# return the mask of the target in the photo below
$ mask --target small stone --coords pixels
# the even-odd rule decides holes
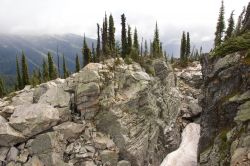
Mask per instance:
[[[17,157],[19,153],[18,149],[14,147],[11,147],[7,155],[7,161],[17,161]]]

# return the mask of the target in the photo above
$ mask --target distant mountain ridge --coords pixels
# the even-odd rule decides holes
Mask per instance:
[[[64,53],[69,70],[73,71],[75,66],[75,57],[77,53],[80,57],[81,61],[81,50],[83,42],[83,37],[79,35],[70,34],[60,35],[43,35],[39,36],[29,35],[10,35],[0,34],[0,75],[15,75],[16,71],[16,64],[15,60],[16,56],[20,57],[22,50],[24,51],[28,61],[30,73],[33,69],[41,67],[42,62],[43,58],[46,58],[47,53],[50,52],[52,53],[55,62],[57,65],[57,47],[58,49],[58,54],[60,58],[60,63],[62,66],[62,56]],[[89,46],[91,48],[92,42],[96,43],[96,40],[88,38],[86,39]]]

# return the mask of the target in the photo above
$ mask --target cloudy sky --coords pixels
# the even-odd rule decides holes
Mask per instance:
[[[165,44],[179,44],[180,37],[183,30],[191,32],[191,42],[200,44],[213,40],[216,23],[221,2],[220,0],[0,0],[0,33],[23,34],[55,34],[72,33],[81,35],[85,32],[88,37],[96,38],[96,24],[97,22],[101,23],[105,12],[113,14],[117,28],[116,36],[120,37],[120,14],[125,13],[128,22],[132,27],[136,26],[139,32],[139,35],[149,40],[152,36],[156,20],[159,25],[161,38]],[[243,7],[247,4],[249,0],[224,0],[225,6],[226,18],[228,18],[232,10],[235,10],[235,18],[237,18]]]

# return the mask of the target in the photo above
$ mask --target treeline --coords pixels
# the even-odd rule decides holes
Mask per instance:
[[[75,60],[75,72],[79,72],[81,68],[86,66],[88,63],[92,62],[97,63],[106,59],[111,58],[116,58],[120,57],[124,59],[128,63],[134,61],[142,63],[147,59],[151,59],[166,56],[166,52],[163,51],[162,44],[160,41],[159,30],[156,22],[154,33],[153,41],[142,40],[144,39],[139,40],[137,28],[136,27],[132,28],[127,22],[125,14],[121,14],[121,40],[119,41],[115,39],[115,35],[116,29],[114,21],[112,14],[107,17],[106,12],[103,20],[102,27],[97,23],[97,40],[96,47],[93,42],[91,48],[88,45],[84,33],[83,46],[81,51],[82,53],[82,66],[80,63],[79,57],[80,56],[76,55]],[[46,59],[44,59],[40,67],[34,70],[31,75],[29,74],[28,65],[24,51],[22,51],[20,60],[18,56],[16,58],[16,74],[17,80],[15,86],[15,90],[19,90],[23,89],[27,85],[32,85],[33,87],[39,84],[58,78],[66,78],[70,75],[70,71],[68,70],[64,55],[62,57],[62,73],[61,75],[59,61],[59,55],[58,58],[58,62],[57,66],[54,62],[52,54],[49,51]],[[0,97],[3,97],[7,93],[4,86],[4,82],[0,77]]]
[[[228,19],[228,25],[226,29],[226,26],[224,13],[225,15],[224,1],[222,0],[218,18],[215,35],[214,44],[215,49],[213,50],[212,54],[214,55],[218,55],[222,56],[228,53],[232,53],[233,52],[242,50],[246,50],[250,48],[250,2],[249,2],[247,7],[243,7],[243,9],[241,13],[238,17],[237,23],[235,25],[234,15],[234,11],[232,11],[229,18]]]

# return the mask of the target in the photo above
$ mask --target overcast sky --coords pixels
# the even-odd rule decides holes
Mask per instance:
[[[25,34],[53,34],[72,33],[81,35],[85,32],[88,37],[96,38],[96,24],[97,22],[101,23],[105,12],[113,14],[117,28],[116,36],[120,36],[120,14],[125,13],[128,22],[132,27],[136,26],[140,36],[144,36],[144,38],[149,39],[152,37],[156,19],[159,25],[161,38],[165,44],[179,43],[180,36],[183,30],[191,32],[191,40],[196,43],[208,41],[214,39],[214,33],[219,10],[221,2],[220,0],[0,0],[0,33]],[[247,5],[250,0],[224,0],[225,4],[226,19],[228,18],[232,10],[235,10],[235,19],[237,18],[243,7]]]

